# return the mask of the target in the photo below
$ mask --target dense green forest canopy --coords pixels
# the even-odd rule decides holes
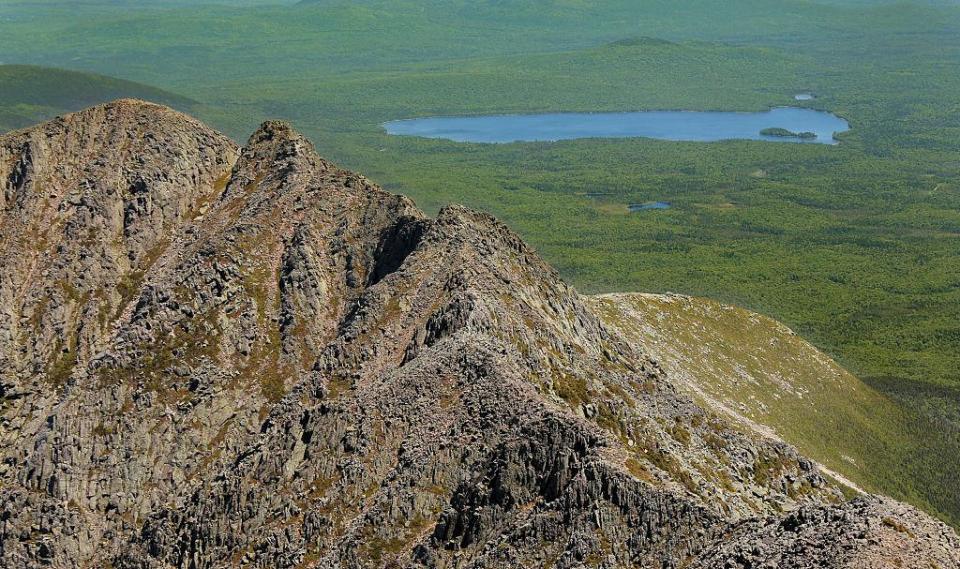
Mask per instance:
[[[584,292],[617,291],[678,291],[734,302],[784,320],[905,410],[897,439],[872,467],[890,470],[873,479],[875,487],[960,521],[960,404],[960,5],[949,1],[877,2],[862,0],[599,0],[372,0],[260,1],[10,0],[0,4],[1,63],[47,66],[149,84],[165,91],[57,71],[26,81],[0,73],[0,112],[6,128],[121,93],[181,105],[240,140],[266,118],[290,119],[316,143],[321,153],[413,198],[428,211],[453,201],[489,210],[518,230]],[[753,142],[685,143],[640,139],[485,145],[387,136],[380,125],[389,120],[422,116],[517,112],[670,109],[755,111],[782,104],[834,111],[852,124],[837,146]],[[628,204],[669,200],[671,209],[630,213]],[[795,102],[795,93],[816,92],[815,100]]]

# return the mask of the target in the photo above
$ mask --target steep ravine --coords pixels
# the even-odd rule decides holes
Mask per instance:
[[[812,567],[960,567],[960,542],[953,530],[912,508],[872,495],[849,501],[793,448],[742,430],[693,403],[656,362],[599,319],[591,307],[510,230],[488,215],[452,205],[430,220],[405,197],[392,195],[318,157],[309,142],[284,123],[266,122],[241,149],[195,120],[160,106],[125,99],[0,137],[0,178],[3,184],[0,254],[0,410],[0,560],[8,567]]]

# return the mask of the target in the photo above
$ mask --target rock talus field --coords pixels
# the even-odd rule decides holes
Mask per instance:
[[[602,322],[591,307],[507,227],[485,214],[452,205],[430,219],[408,201],[318,157],[310,143],[284,123],[266,122],[242,147],[183,114],[141,101],[121,100],[0,137],[0,565],[6,567],[212,568],[217,567],[923,567],[960,568],[960,541],[951,528],[908,506],[878,496],[847,497],[792,447],[739,427],[695,404],[642,348]]]

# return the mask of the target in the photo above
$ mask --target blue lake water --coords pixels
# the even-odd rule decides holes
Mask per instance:
[[[609,113],[567,113],[454,117],[434,117],[393,121],[383,124],[388,134],[444,139],[460,142],[497,143],[564,140],[586,138],[620,138],[643,137],[676,141],[695,141],[706,142],[733,139],[761,140],[779,142],[836,144],[833,134],[850,129],[847,121],[831,113],[804,108],[781,107],[762,112],[649,111]],[[781,128],[794,132],[814,132],[818,137],[811,139],[760,135],[760,131],[767,128]]]
[[[634,212],[638,212],[650,210],[657,210],[668,209],[672,206],[669,202],[657,201],[656,202],[638,203],[630,204],[628,207],[629,211]]]

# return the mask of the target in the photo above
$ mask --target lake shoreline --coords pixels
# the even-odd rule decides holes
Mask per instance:
[[[381,124],[388,135],[441,139],[467,143],[483,143],[550,142],[591,138],[649,138],[661,140],[696,142],[714,142],[728,140],[754,140],[758,141],[837,145],[836,134],[850,130],[849,121],[827,111],[801,107],[780,106],[760,112],[738,111],[698,111],[694,110],[658,111],[513,113],[455,116],[435,116],[394,120]],[[768,132],[799,132],[805,136],[768,136]]]

